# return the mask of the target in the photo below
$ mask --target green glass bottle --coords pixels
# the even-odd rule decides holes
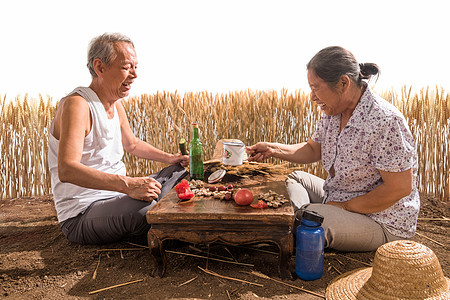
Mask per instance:
[[[203,161],[203,153],[202,144],[199,138],[198,123],[192,123],[193,128],[192,133],[192,138],[189,144],[190,168],[190,179],[203,180],[204,176]]]

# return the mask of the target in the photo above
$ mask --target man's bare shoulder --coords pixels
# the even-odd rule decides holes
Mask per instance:
[[[61,99],[60,104],[62,109],[66,110],[67,109],[89,109],[89,106],[87,101],[82,96],[77,93],[76,93],[69,95]]]

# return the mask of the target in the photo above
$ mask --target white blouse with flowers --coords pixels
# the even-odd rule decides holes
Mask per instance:
[[[412,237],[415,233],[420,205],[419,194],[417,188],[417,156],[413,138],[405,118],[398,109],[388,102],[375,94],[367,87],[346,126],[339,133],[341,115],[331,116],[324,115],[311,139],[321,144],[322,164],[329,174],[334,165],[334,176],[329,175],[324,183],[325,201],[346,201],[371,191],[382,183],[382,178],[378,170],[390,172],[401,172],[413,168],[413,190],[409,195],[401,199],[392,206],[382,211],[367,215],[381,224],[391,233],[399,237],[408,238]]]

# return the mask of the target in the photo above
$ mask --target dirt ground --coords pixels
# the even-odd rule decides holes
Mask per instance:
[[[277,270],[278,259],[276,246],[268,244],[260,244],[237,247],[216,243],[209,246],[209,258],[234,257],[238,262],[254,265],[250,266],[232,264],[174,253],[179,252],[208,256],[207,246],[168,241],[166,248],[173,252],[167,253],[168,264],[165,276],[161,278],[150,275],[154,265],[148,250],[125,242],[99,246],[82,246],[68,242],[60,231],[52,199],[48,197],[22,199],[0,199],[0,297],[15,299],[80,299],[84,298],[105,299],[255,299],[321,299],[295,288],[299,287],[319,294],[324,295],[327,284],[340,273],[363,267],[372,262],[375,252],[357,253],[340,253],[326,249],[325,256],[324,274],[321,279],[309,282],[298,279],[280,281]],[[413,239],[432,249],[438,257],[445,275],[450,278],[449,231],[449,221],[443,219],[449,217],[449,201],[443,202],[431,197],[422,196],[422,207],[418,228],[418,234]],[[251,283],[240,282],[212,275],[202,271],[199,267],[212,271],[220,275],[247,281]],[[98,292],[90,295],[89,292],[137,280],[135,283]],[[267,275],[272,279],[263,278],[247,273],[254,271]],[[292,272],[295,266],[295,255],[291,261]],[[109,249],[131,249],[105,251]]]

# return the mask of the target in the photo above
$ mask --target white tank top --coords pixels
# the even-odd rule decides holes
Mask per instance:
[[[81,162],[84,165],[98,170],[107,173],[113,174],[126,175],[126,170],[122,158],[124,153],[123,150],[119,118],[117,112],[114,107],[114,117],[108,120],[106,112],[100,100],[93,90],[87,87],[78,87],[68,95],[77,93],[81,96],[88,102],[92,118],[92,126],[91,130],[84,140]],[[69,183],[64,183],[59,180],[58,171],[57,160],[59,141],[53,136],[54,128],[54,119],[50,126],[48,160],[51,179],[54,202],[59,222],[72,218],[85,211],[88,206],[93,202],[98,200],[110,198],[122,194],[117,192],[111,191],[90,189],[82,187]],[[65,98],[60,101],[59,108],[63,103]]]

